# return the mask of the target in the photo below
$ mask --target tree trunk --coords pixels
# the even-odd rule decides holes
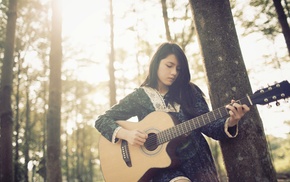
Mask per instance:
[[[66,155],[65,160],[65,171],[66,181],[69,182],[70,182],[70,173],[69,169],[70,171],[69,162],[70,157],[69,152],[69,144],[68,146],[69,140],[69,135],[66,131],[65,133],[66,137],[65,142],[65,147],[66,145],[65,150],[65,157]]]
[[[169,25],[169,20],[167,11],[167,7],[166,0],[161,0],[162,8],[163,17],[165,28],[167,41],[171,42],[172,41]]]
[[[110,0],[110,27],[111,31],[110,38],[111,36],[110,42],[111,50],[110,54],[109,69],[109,74],[110,78],[109,85],[110,91],[109,89],[110,97],[110,106],[113,106],[116,102],[116,91],[115,74],[114,76],[115,70],[114,66],[115,56],[114,39],[114,25],[113,8],[113,2],[114,1]]]
[[[191,4],[199,40],[202,52],[208,80],[209,93],[213,109],[228,104],[232,98],[239,99],[252,92],[239,45],[231,11],[229,0],[222,0],[218,1],[212,0],[190,0]],[[276,181],[275,171],[272,165],[263,128],[263,126],[256,107],[252,107],[250,112],[240,121],[240,126],[239,135],[234,139],[220,142],[227,172],[229,181],[237,182],[242,181]]]
[[[5,48],[2,69],[1,75],[0,96],[0,155],[0,181],[6,182],[10,182],[14,181],[13,160],[12,144],[13,122],[13,114],[11,104],[12,87],[13,77],[13,67],[14,55],[13,57],[14,52],[16,24],[17,14],[17,0],[9,0],[9,8],[7,14],[8,16],[6,32]]]
[[[284,11],[283,7],[281,3],[281,0],[273,0],[274,5],[277,13],[279,22],[282,29],[282,32],[287,46],[289,57],[290,55],[290,30],[289,25],[287,21],[287,18]]]
[[[20,94],[20,86],[21,78],[18,76],[17,79],[16,89],[15,98],[15,107],[16,105],[15,114],[15,120],[14,125],[15,123],[15,130],[14,128],[15,133],[15,137],[14,158],[14,181],[17,182],[21,180],[20,174],[20,170],[19,153],[19,138],[20,122],[19,118]],[[18,75],[20,75],[22,70],[21,63],[22,65],[22,61],[20,57],[20,53],[18,53],[18,68],[17,75]]]
[[[26,182],[27,182],[29,181],[29,177],[28,164],[30,160],[29,151],[30,135],[31,131],[30,122],[30,107],[29,90],[29,86],[26,86],[26,114],[25,121],[26,119],[25,125],[24,142],[23,155],[24,153],[24,164],[25,168],[23,172],[24,172],[24,177],[23,181]]]
[[[47,158],[46,162],[47,168],[47,182],[58,182],[62,181],[61,169],[60,154],[60,139],[61,105],[61,73],[62,51],[62,45],[61,47],[62,39],[62,23],[61,8],[62,0],[52,0],[52,19],[51,46],[49,64],[50,62],[50,74],[49,97],[49,104],[47,120]]]

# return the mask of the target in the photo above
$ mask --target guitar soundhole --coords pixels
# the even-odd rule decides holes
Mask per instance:
[[[144,144],[145,148],[149,151],[153,151],[158,147],[157,140],[157,135],[154,133],[150,133],[149,132],[148,137],[145,143]]]

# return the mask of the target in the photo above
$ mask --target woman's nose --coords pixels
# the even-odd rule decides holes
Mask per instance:
[[[176,75],[178,72],[179,71],[175,68],[174,67],[171,71],[172,76],[173,75]]]

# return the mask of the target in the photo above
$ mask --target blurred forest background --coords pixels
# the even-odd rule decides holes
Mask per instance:
[[[98,115],[102,113],[127,94],[140,85],[145,78],[150,58],[160,43],[167,41],[173,41],[177,43],[184,49],[189,60],[192,77],[192,81],[201,87],[208,97],[205,74],[199,48],[190,6],[188,0],[163,0],[159,1],[151,0],[127,0],[117,1],[85,0],[81,1],[73,0],[62,0],[62,40],[61,95],[60,150],[62,178],[66,181],[103,181],[98,158],[98,143],[99,133],[94,127],[94,122]],[[49,124],[48,120],[49,108],[49,93],[50,67],[49,63],[51,47],[52,15],[51,1],[47,0],[18,0],[14,51],[13,52],[13,80],[11,102],[13,117],[13,132],[12,143],[13,151],[14,181],[46,181],[46,169],[47,135]],[[281,2],[282,11],[288,22],[290,18],[290,2],[287,0],[231,0],[232,10],[241,48],[253,91],[282,80],[290,80],[290,66],[289,51],[273,1]],[[290,176],[290,104],[282,101],[279,107],[258,106],[266,134],[272,161],[276,171],[281,177]],[[7,29],[9,0],[0,0],[0,68],[3,64],[7,31],[12,31]],[[226,174],[218,143],[208,139],[221,177]],[[5,152],[5,148],[1,145],[1,152]],[[2,73],[1,82],[6,78]],[[111,13],[115,14],[112,20]]]

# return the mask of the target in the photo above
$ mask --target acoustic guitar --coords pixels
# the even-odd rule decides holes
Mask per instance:
[[[181,138],[190,132],[198,128],[225,117],[229,116],[228,109],[224,106],[202,115],[179,124],[176,119],[168,113],[162,112],[152,112],[139,122],[117,121],[120,126],[126,129],[131,130],[137,129],[145,132],[148,134],[148,138],[143,146],[134,146],[130,145],[124,140],[120,140],[114,144],[109,141],[101,135],[99,142],[99,148],[101,168],[104,178],[106,182],[127,182],[148,181],[158,170],[158,169],[171,167],[178,164],[175,154],[175,149]],[[277,83],[264,89],[260,89],[250,96],[249,95],[235,102],[241,104],[245,104],[249,106],[257,104],[261,105],[265,105],[270,103],[276,101],[278,106],[278,100],[288,98],[290,95],[290,85],[288,81],[282,81],[284,82]]]

